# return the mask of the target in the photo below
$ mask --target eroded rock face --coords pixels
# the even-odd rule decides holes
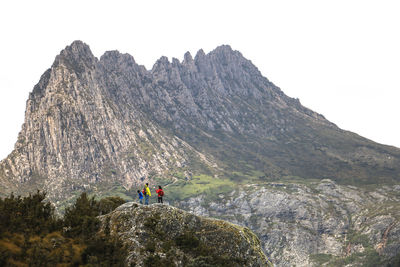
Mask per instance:
[[[272,266],[262,251],[258,238],[248,228],[242,227],[220,220],[201,217],[167,205],[156,204],[145,206],[130,202],[121,206],[111,213],[100,217],[103,231],[107,230],[113,235],[117,235],[128,249],[127,266],[143,266],[149,261],[156,262],[163,266],[215,266],[215,264],[234,266]]]
[[[24,193],[39,189],[45,189],[53,202],[69,198],[74,192],[94,187],[96,192],[107,190],[117,184],[127,189],[154,176],[164,176],[177,172],[205,173],[233,177],[235,172],[256,170],[267,178],[288,175],[319,179],[327,177],[345,183],[375,183],[377,179],[384,182],[398,180],[400,169],[400,150],[395,148],[379,145],[354,134],[340,129],[328,121],[321,115],[302,106],[298,100],[290,98],[260,73],[258,69],[240,53],[225,45],[219,47],[207,54],[200,50],[193,59],[188,52],[182,62],[161,57],[150,71],[137,64],[132,56],[109,50],[97,60],[87,45],[80,41],[75,41],[58,55],[50,69],[45,72],[29,96],[24,123],[13,152],[0,163],[0,182],[3,187],[1,194],[12,192]]]
[[[249,185],[213,200],[208,197],[199,196],[180,203],[180,207],[199,215],[220,218],[249,228],[257,234],[266,255],[273,261],[275,266],[320,266],[324,263],[334,266],[343,266],[347,264],[351,266],[360,266],[374,262],[378,266],[383,266],[400,253],[400,194],[396,187],[381,186],[373,190],[367,190],[350,186],[339,185],[328,179],[317,182],[311,182],[307,184],[283,183],[271,183],[263,185]]]
[[[137,95],[146,92],[143,84],[146,79],[151,80],[149,72],[135,63],[131,56],[113,51],[105,53],[100,60],[95,58],[86,44],[76,40],[71,46],[66,47],[56,59],[51,68],[45,72],[28,98],[25,120],[13,153],[0,163],[0,179],[5,187],[2,194],[13,191],[19,193],[30,192],[38,189],[47,191],[50,199],[55,202],[67,199],[76,191],[87,190],[92,186],[103,183],[103,191],[113,185],[118,184],[128,189],[132,186],[147,181],[150,174],[161,174],[186,165],[194,160],[212,168],[216,165],[210,159],[176,136],[149,119],[139,102],[135,100]],[[148,98],[143,94],[143,102]]]

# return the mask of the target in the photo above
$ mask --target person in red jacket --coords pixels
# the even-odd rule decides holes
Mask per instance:
[[[163,203],[163,200],[164,192],[161,186],[158,187],[160,188],[156,190],[156,192],[158,195],[158,203]]]

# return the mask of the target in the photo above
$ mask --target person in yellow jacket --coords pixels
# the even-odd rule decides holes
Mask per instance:
[[[148,205],[149,203],[149,197],[151,196],[151,192],[149,188],[148,184],[147,182],[143,191],[143,193],[145,196],[145,205]]]

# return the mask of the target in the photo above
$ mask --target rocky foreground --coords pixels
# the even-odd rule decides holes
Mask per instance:
[[[113,235],[117,235],[128,249],[127,266],[241,266],[273,266],[262,251],[259,239],[248,228],[239,226],[220,220],[201,217],[167,205],[155,204],[148,206],[139,205],[130,201],[112,212],[101,217],[103,231],[109,231]]]

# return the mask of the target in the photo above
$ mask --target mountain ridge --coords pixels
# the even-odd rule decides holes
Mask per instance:
[[[285,176],[295,176],[320,179],[329,178],[342,183],[388,183],[399,180],[400,149],[377,144],[350,132],[342,130],[319,114],[301,105],[300,101],[286,96],[281,89],[262,76],[260,71],[239,52],[226,45],[220,46],[206,54],[201,48],[193,58],[187,51],[182,61],[160,57],[150,71],[138,64],[131,55],[121,53],[115,50],[105,52],[98,60],[92,53],[88,45],[80,41],[75,41],[57,55],[51,68],[44,73],[27,100],[26,118],[13,152],[0,163],[0,180],[6,185],[5,192],[15,189],[22,192],[37,187],[49,190],[49,195],[55,198],[68,187],[67,192],[84,189],[101,182],[118,183],[126,189],[158,176],[174,176],[175,172],[201,174],[243,180],[247,173],[260,173],[265,180]]]

